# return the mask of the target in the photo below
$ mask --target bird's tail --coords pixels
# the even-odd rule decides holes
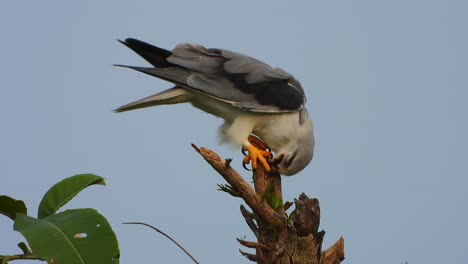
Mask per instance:
[[[173,54],[172,52],[155,46],[139,40],[131,38],[127,38],[125,41],[117,40],[138,54],[155,67],[159,68],[162,67],[170,67],[175,65],[169,63],[166,59]]]
[[[175,87],[122,106],[114,110],[116,112],[121,112],[148,107],[160,105],[183,103],[190,101],[191,95],[183,86],[187,86],[187,78],[192,73],[188,70],[168,62],[166,59],[173,54],[172,52],[132,38],[128,38],[124,41],[118,40],[131,49],[142,57],[147,61],[154,66],[154,68],[140,67],[121,65],[114,65],[116,66],[128,68],[148,74],[176,84]]]
[[[114,66],[128,68],[162,79],[173,83],[179,86],[186,86],[188,77],[193,73],[189,69],[173,64],[167,61],[167,58],[171,56],[172,52],[132,38],[128,38],[124,41],[118,40],[123,44],[134,51],[148,62],[155,67],[142,67],[114,64]]]
[[[120,107],[114,110],[116,112],[123,112],[131,110],[149,107],[153,106],[171,104],[184,103],[189,102],[191,95],[183,88],[177,86],[172,88],[150,96],[144,98],[127,104]]]

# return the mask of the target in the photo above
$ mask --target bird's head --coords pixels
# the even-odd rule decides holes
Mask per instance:
[[[302,111],[304,112],[300,118],[301,122],[294,139],[287,144],[281,147],[277,152],[274,161],[276,165],[278,173],[282,175],[289,176],[296,174],[305,168],[311,161],[313,157],[315,140],[314,139],[312,123],[306,111]]]

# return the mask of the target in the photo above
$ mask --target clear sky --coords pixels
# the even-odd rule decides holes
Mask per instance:
[[[161,228],[181,243],[202,263],[250,263],[238,253],[237,237],[253,238],[238,210],[241,201],[217,191],[216,184],[224,181],[190,148],[190,143],[211,148],[227,158],[234,158],[233,164],[247,179],[251,176],[240,167],[242,155],[239,150],[217,143],[217,127],[223,122],[187,105],[169,106],[116,114],[111,111],[121,105],[169,87],[169,83],[127,69],[115,68],[112,64],[148,65],[116,40],[132,36],[171,50],[177,43],[194,42],[210,47],[229,49],[247,54],[292,73],[302,84],[308,97],[308,108],[314,121],[316,137],[316,150],[313,162],[297,176],[283,179],[285,197],[290,201],[303,192],[320,200],[322,212],[321,227],[326,230],[324,246],[328,246],[343,235],[345,239],[346,263],[468,263],[468,226],[468,122],[468,1],[401,0],[387,1],[362,0],[348,1],[115,1],[4,1],[0,9],[0,193],[24,200],[34,216],[42,195],[53,184],[66,177],[80,173],[94,173],[107,178],[107,187],[95,186],[84,191],[65,208],[96,207],[112,224],[120,243],[122,263],[190,263],[189,259],[165,238],[142,227],[122,225],[125,221],[143,221]],[[19,254],[16,244],[23,238],[12,230],[12,221],[0,216],[0,254]]]

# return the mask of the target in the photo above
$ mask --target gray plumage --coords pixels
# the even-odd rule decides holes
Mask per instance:
[[[303,169],[312,159],[314,142],[312,127],[308,113],[304,107],[306,100],[303,89],[298,81],[290,74],[279,68],[273,68],[263,62],[242,54],[222,49],[209,49],[197,44],[179,44],[171,52],[135,39],[125,39],[122,43],[137,53],[155,67],[118,66],[130,68],[173,83],[175,87],[117,108],[116,113],[140,108],[166,104],[189,103],[207,112],[225,119],[225,123],[220,130],[222,138],[226,141],[238,145],[249,145],[247,138],[251,133],[258,136],[280,157],[279,164],[279,172],[288,175],[294,174]],[[293,167],[290,163],[294,160],[298,165]]]

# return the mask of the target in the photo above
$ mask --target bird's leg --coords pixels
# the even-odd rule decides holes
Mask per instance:
[[[267,145],[259,138],[258,137],[253,135],[249,135],[248,140],[250,143],[250,144],[254,145],[257,149],[261,149],[262,150],[271,152],[271,151]]]
[[[243,160],[243,165],[248,164],[251,160],[252,164],[252,169],[256,169],[258,165],[258,160],[267,172],[271,170],[270,166],[267,161],[267,158],[271,158],[272,155],[269,149],[265,143],[258,138],[254,136],[249,136],[248,141],[250,143],[243,147],[243,150],[247,150],[248,153],[246,155]]]

